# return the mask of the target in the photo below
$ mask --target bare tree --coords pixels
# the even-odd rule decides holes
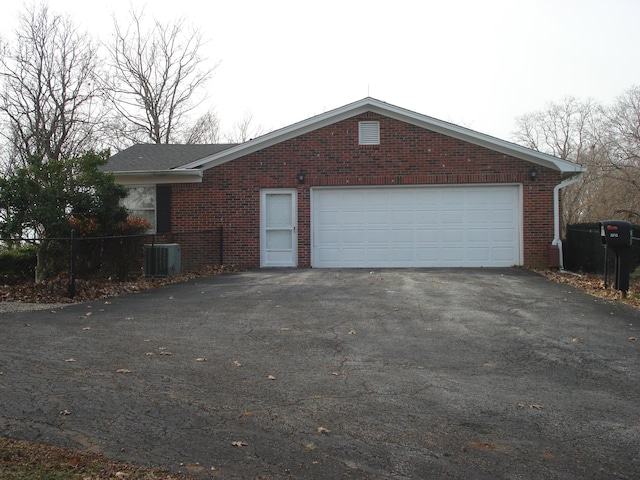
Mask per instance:
[[[253,124],[253,114],[250,112],[246,112],[241,120],[235,123],[234,124],[230,132],[227,133],[226,138],[231,143],[243,143],[264,134],[264,129],[261,125],[255,126]]]
[[[610,107],[603,110],[606,120],[606,133],[603,138],[603,145],[607,152],[608,161],[607,165],[608,175],[617,182],[616,188],[608,194],[618,197],[614,213],[618,217],[624,217],[636,222],[640,219],[640,86],[633,86],[617,98],[616,102]]]
[[[516,119],[517,130],[514,135],[515,141],[525,146],[560,158],[587,166],[587,173],[583,175],[581,181],[563,190],[563,224],[587,221],[594,214],[593,209],[597,205],[599,193],[603,187],[600,172],[603,155],[599,138],[602,132],[602,118],[599,105],[592,101],[581,101],[573,97],[565,97],[561,103],[550,103],[542,110],[526,114]]]
[[[563,224],[596,221],[608,218],[626,218],[637,221],[640,216],[640,196],[638,192],[640,185],[640,87],[635,87],[625,92],[612,106],[604,107],[590,101],[581,101],[569,96],[561,103],[551,103],[543,110],[527,114],[517,119],[516,141],[528,147],[587,166],[587,171],[579,182],[563,190]]]
[[[216,114],[213,110],[209,110],[203,115],[198,118],[195,123],[186,133],[184,143],[190,144],[194,144],[198,143],[203,144],[216,144],[220,142],[220,122]]]
[[[572,97],[567,97],[560,103],[548,103],[545,109],[524,115],[516,119],[516,125],[517,129],[514,135],[517,142],[529,148],[550,154],[565,160],[581,163],[585,148],[589,149],[593,144],[593,131],[597,118],[599,106],[591,100],[584,102]]]
[[[0,77],[3,83],[0,95],[0,111],[2,126],[0,133],[8,144],[4,152],[10,156],[8,167],[24,166],[26,159],[35,156],[50,160],[77,157],[87,150],[96,147],[96,130],[99,124],[102,103],[97,79],[99,62],[97,47],[86,33],[81,33],[69,18],[50,13],[46,4],[30,7],[20,16],[14,44],[4,43],[0,57]]]
[[[183,137],[188,114],[198,104],[196,96],[210,77],[217,65],[210,68],[205,67],[205,59],[199,55],[203,44],[202,35],[198,29],[190,29],[183,20],[164,24],[155,19],[149,29],[144,28],[144,12],[131,11],[131,24],[124,28],[114,19],[114,38],[108,47],[112,77],[108,80],[107,91],[114,107],[121,120],[118,134],[129,142],[169,143]]]

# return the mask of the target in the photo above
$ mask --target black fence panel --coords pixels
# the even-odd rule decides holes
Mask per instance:
[[[604,272],[605,258],[607,251],[604,247],[601,240],[599,223],[589,223],[585,224],[568,225],[566,231],[566,237],[563,243],[564,265],[567,270],[603,274]],[[640,264],[640,238],[637,237],[640,232],[640,227],[634,226],[634,236],[632,250],[631,271],[634,271]],[[608,251],[608,266],[615,265],[615,257],[612,251]]]

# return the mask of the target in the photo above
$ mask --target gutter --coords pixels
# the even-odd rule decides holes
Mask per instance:
[[[196,169],[174,169],[172,170],[140,171],[115,171],[109,172],[114,175],[116,182],[125,185],[132,185],[148,183],[149,184],[187,183],[201,183],[203,175],[202,170]]]
[[[560,237],[560,224],[559,201],[559,191],[562,189],[579,181],[582,177],[583,172],[581,172],[577,175],[563,181],[554,187],[553,193],[554,215],[554,238],[551,244],[558,247],[559,253],[559,270],[564,272],[564,266],[562,244]]]

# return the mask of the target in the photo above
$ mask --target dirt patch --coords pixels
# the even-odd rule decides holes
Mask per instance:
[[[160,480],[190,480],[188,476],[170,474],[165,470],[157,468],[146,468],[118,463],[107,460],[101,454],[84,452],[5,438],[0,438],[0,476],[6,480],[67,479],[88,479],[92,480],[121,479]]]

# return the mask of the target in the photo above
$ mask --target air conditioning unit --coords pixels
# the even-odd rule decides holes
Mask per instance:
[[[171,276],[179,274],[181,270],[181,248],[179,244],[156,244],[152,245],[148,244],[144,246],[144,270],[145,276]]]

